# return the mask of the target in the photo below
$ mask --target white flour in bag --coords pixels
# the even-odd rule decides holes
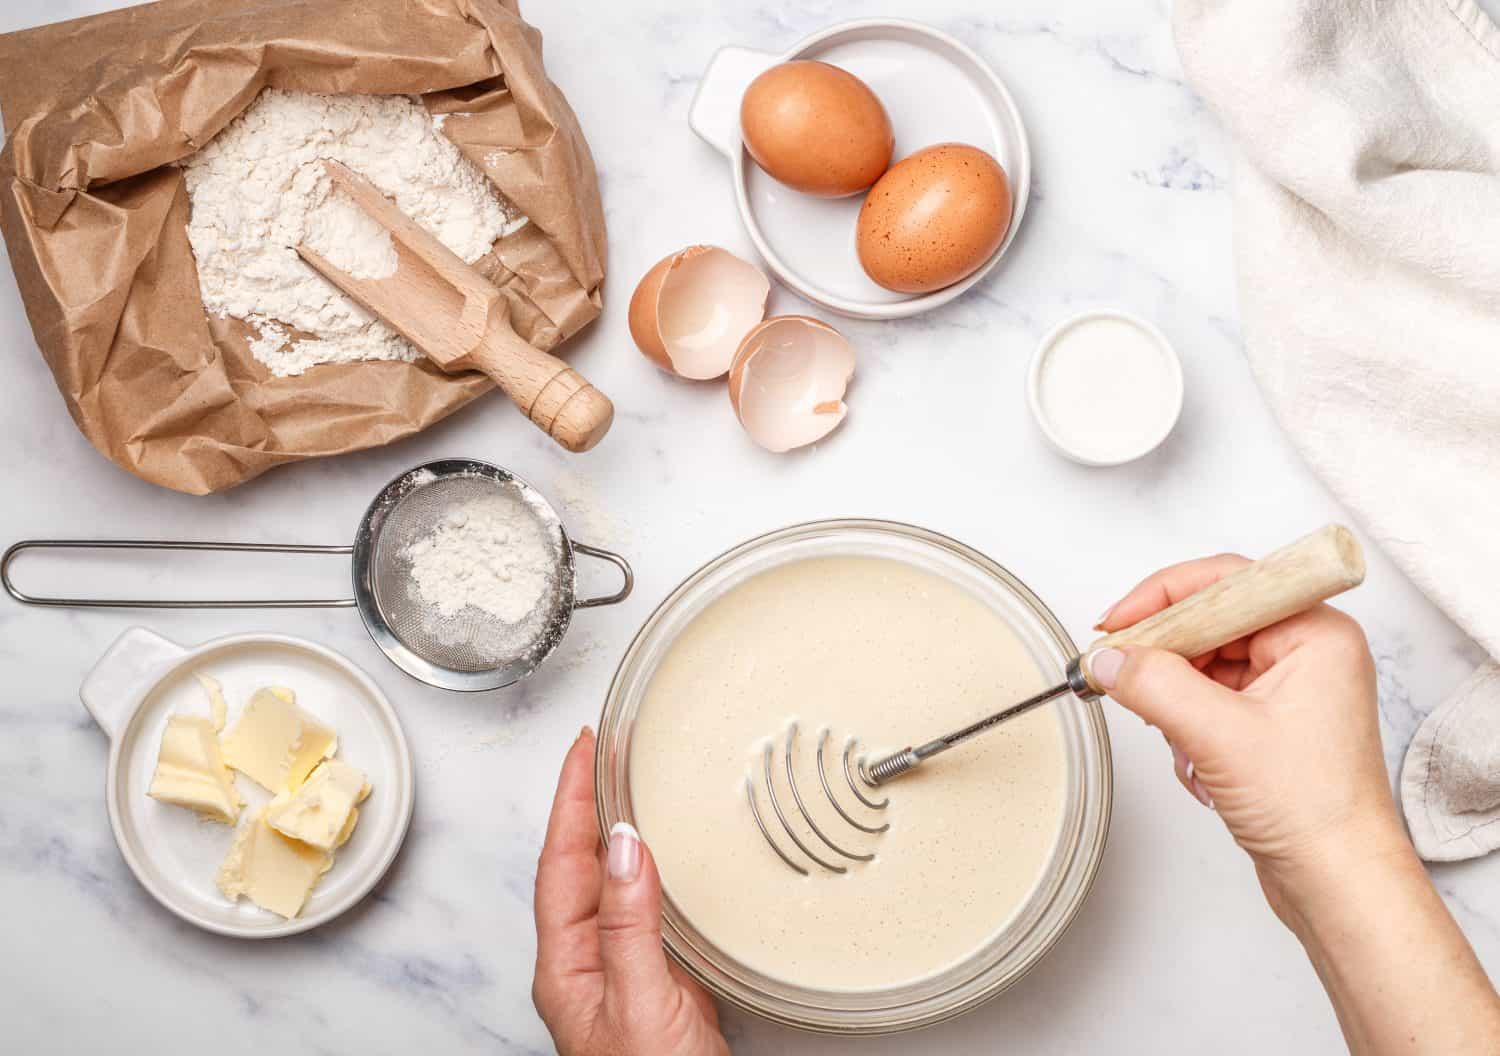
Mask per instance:
[[[304,242],[356,278],[381,278],[394,273],[398,262],[390,236],[344,195],[335,193],[320,160],[338,159],[394,199],[398,207],[470,264],[488,252],[496,239],[526,223],[495,191],[484,175],[445,138],[421,104],[406,96],[324,95],[269,89],[202,149],[182,162],[191,205],[188,235],[196,259],[203,302],[210,313],[242,319],[257,330],[250,351],[277,376],[296,375],[319,363],[380,359],[416,360],[421,353],[300,261],[294,247]],[[293,329],[313,337],[293,337]]]

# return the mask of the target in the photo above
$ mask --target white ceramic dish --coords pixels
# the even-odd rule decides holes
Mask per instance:
[[[1049,331],[1036,348],[1030,363],[1027,385],[1028,404],[1034,419],[1049,446],[1065,457],[1080,464],[1093,467],[1110,467],[1125,464],[1144,457],[1162,445],[1180,420],[1184,397],[1184,382],[1181,361],[1174,347],[1161,331],[1145,319],[1120,310],[1089,310],[1068,318]],[[1128,449],[1122,449],[1106,457],[1076,449],[1061,437],[1044,405],[1041,391],[1043,367],[1051,350],[1061,336],[1075,326],[1094,319],[1116,320],[1137,329],[1159,347],[1163,357],[1163,382],[1168,388],[1169,414],[1163,417],[1161,428],[1152,434],[1148,442]]]
[[[275,634],[238,634],[187,649],[139,626],[126,631],[90,671],[79,692],[85,707],[111,740],[106,795],[111,824],[122,855],[142,885],[166,908],[188,922],[218,934],[247,938],[270,938],[303,932],[332,919],[359,902],[393,863],[408,828],[414,803],[414,776],[409,750],[394,709],[376,684],[347,658],[312,642]],[[201,671],[220,680],[229,704],[228,721],[231,727],[251,692],[266,685],[287,685],[297,693],[298,703],[338,732],[339,757],[367,772],[372,788],[354,833],[297,918],[287,921],[244,900],[232,903],[215,888],[216,872],[231,843],[231,828],[146,796],[169,713],[208,715],[207,699],[194,674]],[[240,774],[236,783],[250,810],[269,800],[270,795]]]
[[[811,35],[780,55],[734,46],[720,48],[705,71],[688,116],[695,132],[729,158],[739,214],[756,249],[779,280],[811,301],[837,313],[858,318],[887,319],[911,316],[946,304],[984,278],[1007,252],[1023,219],[1029,194],[1030,154],[1025,129],[1012,97],[993,70],[957,39],[920,23],[885,18],[845,22]],[[748,83],[771,65],[798,58],[821,60],[840,66],[864,80],[883,102],[893,122],[896,161],[934,142],[961,141],[991,152],[1005,169],[1013,192],[1013,215],[1003,243],[979,270],[957,283],[926,295],[901,294],[878,287],[861,269],[855,247],[855,226],[864,195],[825,200],[796,192],[776,182],[749,159],[740,139],[739,104]]]

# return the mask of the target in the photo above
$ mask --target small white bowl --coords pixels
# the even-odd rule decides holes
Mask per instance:
[[[111,741],[106,792],[109,817],[121,854],[141,884],[167,909],[189,923],[221,935],[252,939],[274,938],[307,931],[345,912],[369,893],[394,861],[410,824],[415,797],[411,754],[395,711],[381,689],[349,659],[314,642],[279,634],[238,634],[186,649],[140,626],[125,631],[88,674],[80,690],[81,701]],[[296,919],[285,920],[246,901],[231,902],[218,892],[214,876],[232,841],[233,828],[198,818],[193,812],[146,797],[167,716],[173,713],[208,714],[207,701],[194,676],[200,669],[221,680],[233,706],[257,686],[284,684],[294,688],[301,703],[338,732],[340,757],[367,772],[374,791],[360,808],[359,825]],[[250,789],[248,779],[238,786],[257,801],[270,799],[263,789]]]
[[[1054,328],[1042,339],[1033,355],[1028,373],[1027,394],[1031,412],[1044,438],[1053,449],[1074,462],[1091,467],[1117,466],[1140,459],[1158,448],[1171,433],[1180,418],[1184,396],[1184,382],[1180,358],[1171,343],[1153,324],[1133,314],[1117,310],[1089,310],[1068,318]],[[1170,413],[1164,417],[1159,429],[1153,431],[1145,442],[1103,456],[1096,452],[1086,452],[1069,445],[1059,434],[1042,401],[1041,384],[1044,364],[1060,337],[1076,326],[1092,320],[1114,320],[1133,327],[1159,347],[1163,361],[1162,383],[1167,387]]]
[[[1012,244],[1026,211],[1030,184],[1030,150],[1022,117],[1004,82],[988,64],[959,40],[930,26],[908,20],[876,18],[841,23],[812,34],[779,55],[735,46],[721,47],[704,72],[688,115],[692,130],[729,159],[737,209],[753,245],[778,280],[803,297],[835,313],[854,318],[884,320],[911,316],[946,304],[982,280],[996,266]],[[1002,243],[981,267],[952,285],[924,294],[904,294],[880,288],[864,272],[858,261],[854,232],[865,194],[825,200],[786,189],[750,160],[740,137],[739,108],[744,92],[754,78],[775,64],[796,59],[814,59],[838,65],[864,80],[880,98],[891,118],[896,141],[893,162],[936,142],[964,142],[989,152],[1006,171],[1012,194],[1012,218]]]

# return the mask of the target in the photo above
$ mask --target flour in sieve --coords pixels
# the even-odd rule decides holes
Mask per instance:
[[[380,359],[415,360],[420,355],[410,344],[322,278],[297,256],[295,247],[303,241],[356,278],[380,278],[394,273],[398,259],[389,235],[343,194],[336,193],[320,161],[336,159],[371,181],[406,213],[470,264],[486,254],[497,239],[523,225],[526,219],[501,200],[483,174],[443,137],[421,103],[405,96],[323,95],[268,88],[239,117],[182,164],[192,209],[187,231],[197,264],[202,298],[208,312],[247,321],[256,332],[250,343],[252,354],[278,376],[296,375],[319,363]]]
[[[416,592],[424,604],[444,617],[452,617],[469,607],[507,624],[519,623],[532,614],[553,589],[558,553],[532,508],[514,488],[508,488],[462,502],[446,512],[430,532],[411,543],[405,551]]]

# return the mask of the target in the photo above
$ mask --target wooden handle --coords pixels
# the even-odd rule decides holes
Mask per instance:
[[[465,358],[466,364],[489,375],[531,420],[565,449],[575,453],[590,450],[607,433],[613,421],[614,409],[609,398],[556,357],[535,348],[515,335],[508,327],[492,329],[482,344]]]
[[[324,165],[333,183],[391,235],[398,261],[396,273],[383,279],[355,279],[304,245],[296,247],[303,259],[368,310],[387,322],[445,371],[476,369],[488,374],[530,419],[568,451],[579,452],[592,448],[608,432],[614,413],[611,401],[560,360],[520,339],[509,323],[507,305],[499,289],[409,217],[369,181],[335,161],[325,160]]]
[[[1098,649],[1135,645],[1165,649],[1191,659],[1309,608],[1362,583],[1366,571],[1359,543],[1347,528],[1333,523],[1249,565],[1135,625],[1099,638],[1086,652],[1081,664],[1082,673],[1092,689],[1103,692],[1089,669],[1089,660]]]

